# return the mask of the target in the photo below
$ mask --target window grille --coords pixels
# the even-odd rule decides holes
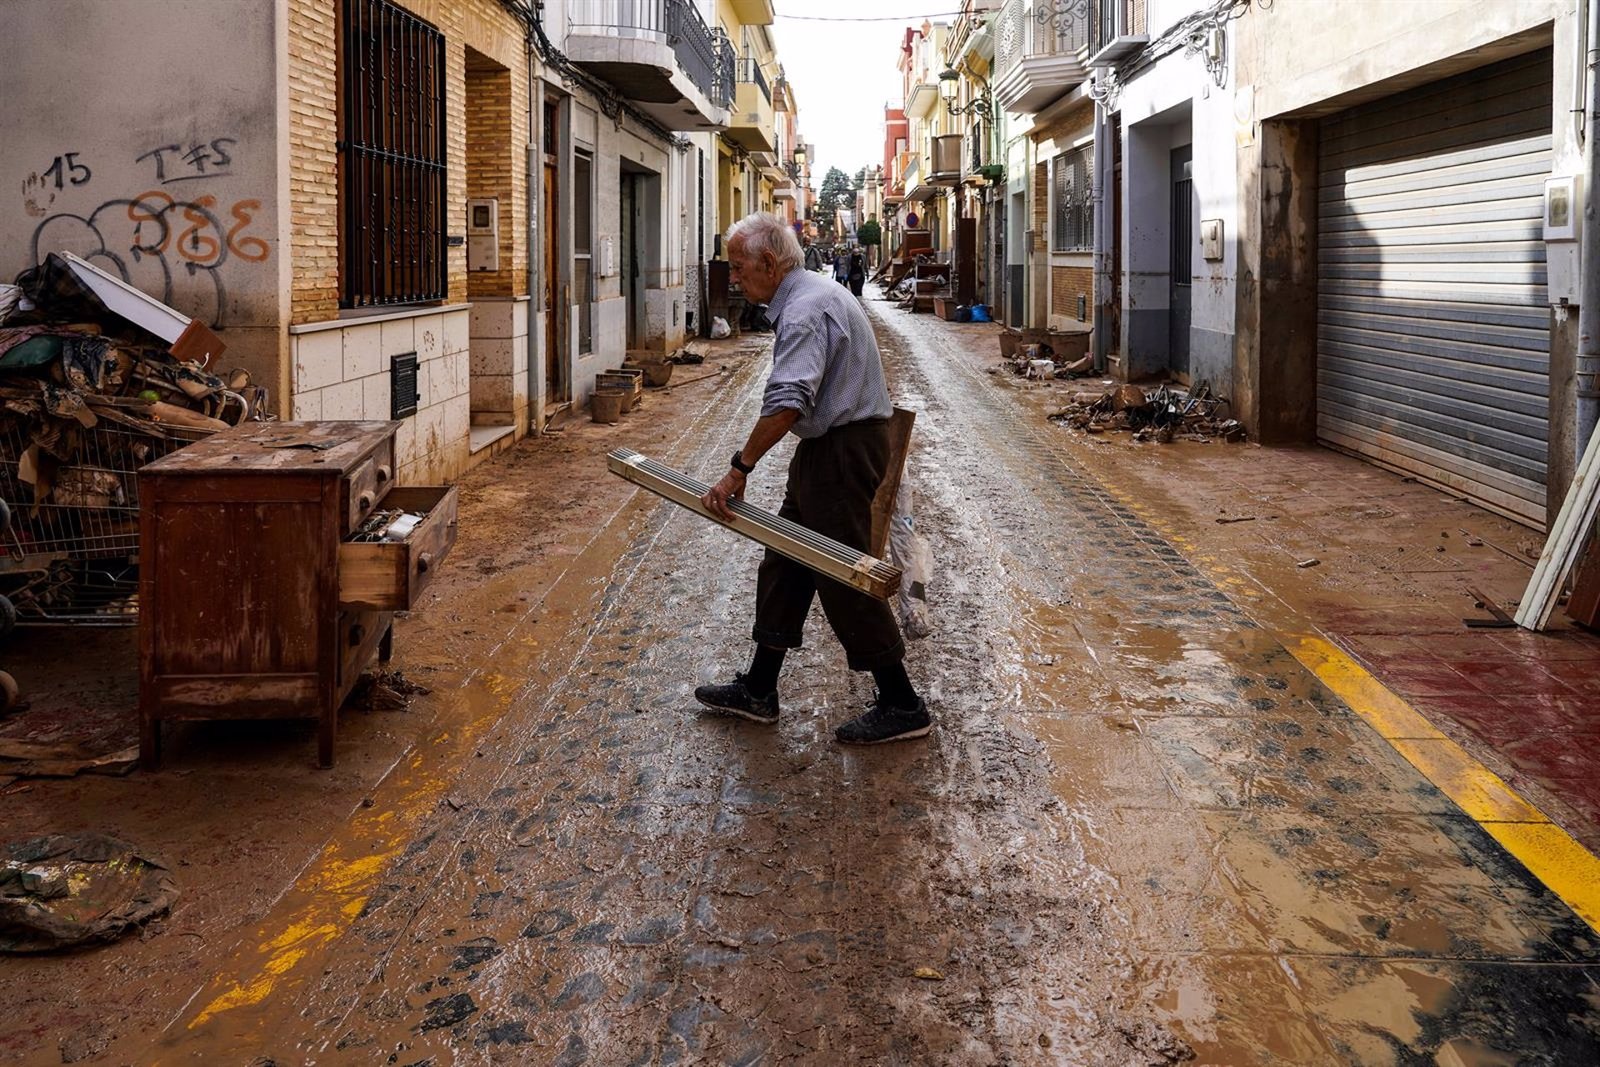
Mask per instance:
[[[1052,162],[1053,217],[1052,222],[1052,252],[1091,251],[1093,239],[1093,207],[1090,174],[1093,166],[1092,145],[1056,156]]]
[[[340,49],[342,100],[338,148],[341,222],[340,306],[356,308],[443,300],[447,289],[444,226],[445,181],[444,38],[436,29],[387,0],[343,0]]]

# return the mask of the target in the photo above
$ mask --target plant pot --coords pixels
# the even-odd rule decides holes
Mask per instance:
[[[602,424],[616,424],[619,420],[629,397],[622,390],[611,388],[599,388],[593,395],[591,401],[591,414],[594,422]]]
[[[623,394],[624,398],[623,412],[625,413],[637,407],[642,397],[642,373],[637,374],[620,371],[607,371],[596,376],[596,387],[615,390]]]

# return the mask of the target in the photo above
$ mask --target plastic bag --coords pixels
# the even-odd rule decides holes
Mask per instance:
[[[904,638],[912,640],[924,638],[933,631],[927,601],[927,586],[931,579],[932,557],[926,542],[916,530],[913,515],[913,496],[909,480],[903,478],[897,490],[894,513],[890,521],[889,548],[890,561],[902,570],[902,581],[896,596],[896,605]]]
[[[719,316],[713,317],[711,328],[711,337],[714,339],[725,339],[731,336],[731,330],[727,320]]]
[[[971,309],[971,321],[977,323],[984,323],[991,322],[992,319],[987,305],[979,304],[974,304]]]

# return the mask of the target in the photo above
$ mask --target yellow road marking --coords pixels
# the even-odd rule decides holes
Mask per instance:
[[[1383,737],[1410,764],[1476,822],[1592,928],[1600,933],[1600,860],[1489,769],[1437,729],[1424,716],[1333,643],[1313,634],[1285,632],[1258,618],[1259,622],[1305,667]],[[1189,560],[1230,596],[1260,599],[1267,592],[1211,554],[1193,553]],[[1145,507],[1080,464],[1080,468],[1163,537],[1189,551],[1190,542],[1175,534],[1156,510]]]

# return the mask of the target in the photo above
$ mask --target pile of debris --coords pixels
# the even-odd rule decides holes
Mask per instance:
[[[1058,354],[1048,342],[1038,342],[1017,345],[1013,356],[1002,359],[1001,366],[1018,376],[1035,380],[1074,379],[1093,374],[1093,355],[1085,354],[1075,358]]]
[[[1051,414],[1048,418],[1091,434],[1113,431],[1132,431],[1136,440],[1169,443],[1175,440],[1206,442],[1216,439],[1232,442],[1244,441],[1246,434],[1243,425],[1229,416],[1229,401],[1214,394],[1206,380],[1188,391],[1165,383],[1152,391],[1133,384],[1115,386],[1108,381],[1100,391],[1083,391],[1073,394],[1067,407]]]
[[[71,253],[59,253],[19,276],[15,286],[0,286],[0,409],[9,428],[51,452],[73,423],[88,429],[103,419],[161,438],[173,429],[201,435],[266,416],[269,394],[242,368],[219,374],[208,369],[226,346],[205,324],[192,320]]]

